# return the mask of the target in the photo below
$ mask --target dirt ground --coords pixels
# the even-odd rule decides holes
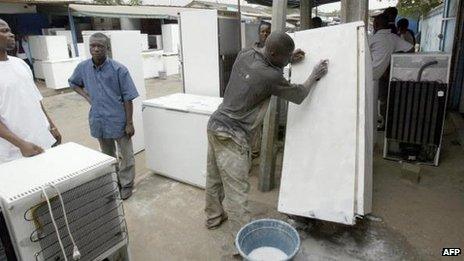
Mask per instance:
[[[421,178],[418,184],[402,178],[400,163],[383,159],[377,149],[374,161],[373,218],[361,220],[353,227],[339,225],[326,222],[311,222],[310,228],[300,232],[302,240],[301,250],[295,260],[441,260],[441,250],[445,247],[464,247],[464,150],[458,140],[453,124],[447,121],[441,158],[439,167],[421,166]],[[223,250],[224,236],[227,232],[227,225],[211,231],[204,228],[204,191],[200,189],[154,174],[145,167],[145,156],[143,151],[136,155],[136,190],[132,198],[124,202],[129,227],[130,247],[133,260],[227,260]],[[89,106],[82,98],[70,91],[56,91],[47,89],[39,82],[40,89],[44,96],[44,105],[62,133],[65,142],[72,141],[98,150],[97,141],[90,137],[87,119]],[[257,190],[257,177],[259,161],[255,161],[250,180],[253,189],[250,195],[252,213],[255,218],[273,218],[286,219],[285,215],[277,212],[278,188],[264,194]],[[164,80],[151,79],[146,81],[147,97],[153,98],[181,91],[181,82],[177,75]],[[281,163],[282,150],[278,162],[278,169]],[[277,171],[277,180],[281,174]],[[460,258],[445,258],[455,260]]]

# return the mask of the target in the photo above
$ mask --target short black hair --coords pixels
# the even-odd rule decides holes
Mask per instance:
[[[265,21],[261,21],[260,25],[259,23],[258,31],[261,31],[261,27],[264,26],[269,26],[267,27],[271,28],[271,23]]]
[[[399,28],[407,28],[409,27],[409,23],[408,19],[404,18],[403,18],[399,20],[398,19],[397,26]]]
[[[389,7],[384,10],[384,14],[386,14],[389,19],[391,17],[396,18],[398,14],[398,9],[395,7]]]
[[[312,23],[313,27],[322,27],[322,20],[321,18],[316,16],[317,17],[313,17],[312,19]]]
[[[106,44],[108,45],[110,44],[110,40],[108,36],[102,33],[98,32],[93,34],[92,34],[89,39],[89,40],[92,39],[101,39],[105,40]]]
[[[388,29],[389,27],[389,23],[388,16],[384,13],[383,13],[374,17],[374,20],[378,27],[384,29]]]
[[[293,39],[287,34],[282,32],[275,32],[270,34],[268,38],[266,40],[266,48],[268,48],[277,52],[278,53],[292,52],[294,50],[295,46]]]

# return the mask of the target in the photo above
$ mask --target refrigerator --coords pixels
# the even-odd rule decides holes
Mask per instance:
[[[241,25],[236,13],[221,13],[216,10],[191,11],[181,12],[179,20],[181,39],[181,60],[183,72],[183,76],[184,92],[189,94],[204,95],[218,97],[222,97],[225,91],[235,59],[241,49],[240,32]]]
[[[116,161],[114,158],[74,143],[67,143],[50,149],[39,155],[29,158],[23,158],[0,165],[0,238],[4,247],[0,247],[0,260],[36,260],[64,260],[64,254],[68,260],[73,260],[74,246],[78,247],[82,260],[130,260],[128,249],[128,232],[118,186],[118,180],[114,165]]]
[[[195,95],[182,93],[178,93],[162,97],[143,101],[143,118],[145,133],[146,149],[146,163],[147,167],[156,173],[176,180],[202,188],[204,188],[206,183],[207,150],[208,146],[207,133],[207,126],[210,116],[222,102],[222,98]]]
[[[301,63],[292,65],[291,83],[300,83],[304,82],[314,66],[322,59],[329,59],[328,74],[317,82],[301,105],[289,103],[281,185],[277,210],[284,213],[351,225],[356,224],[356,217],[371,213],[372,197],[373,108],[373,92],[371,60],[366,39],[366,30],[362,21],[340,25],[296,32],[294,37],[295,45],[309,55]]]

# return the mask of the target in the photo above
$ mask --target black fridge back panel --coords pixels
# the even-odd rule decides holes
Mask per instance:
[[[443,123],[445,112],[447,85],[436,82],[393,81],[390,83],[389,94],[387,121],[386,138],[402,142],[416,144],[429,144],[439,146],[441,139],[441,135],[443,128]]]
[[[7,227],[6,222],[1,209],[0,210],[0,261],[15,261],[17,260],[16,256],[11,239],[10,240],[9,232]]]

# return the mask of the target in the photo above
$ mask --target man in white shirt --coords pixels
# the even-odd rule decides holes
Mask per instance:
[[[380,14],[374,18],[374,34],[369,37],[369,45],[372,57],[374,88],[374,97],[378,97],[380,108],[380,119],[381,123],[379,127],[382,129],[386,113],[386,102],[388,94],[388,69],[390,65],[391,55],[398,52],[409,52],[413,50],[414,46],[402,39],[397,35],[392,33],[389,26],[388,17],[384,14]],[[374,106],[374,110],[378,110],[377,105]],[[373,116],[377,115],[377,111],[375,111]]]
[[[50,148],[53,144],[61,142],[61,136],[53,123],[47,115],[41,102],[42,96],[35,85],[31,71],[27,64],[22,60],[16,57],[8,56],[6,52],[15,48],[15,39],[8,24],[4,21],[0,19],[0,164],[23,157],[29,157],[42,153],[44,149]]]

